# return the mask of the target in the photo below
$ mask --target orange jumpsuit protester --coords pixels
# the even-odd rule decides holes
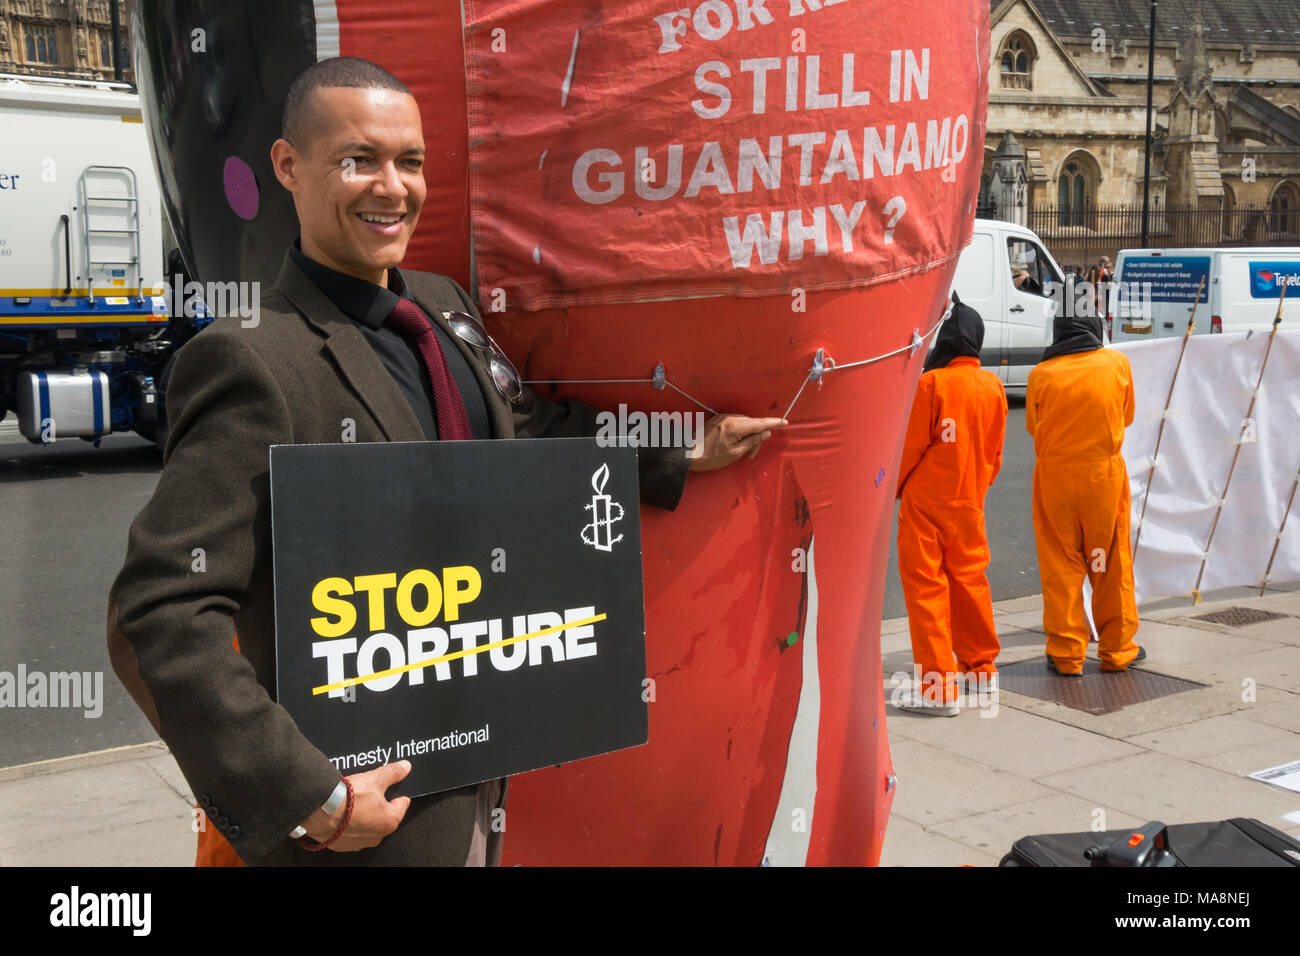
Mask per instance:
[[[1092,586],[1092,616],[1097,629],[1101,670],[1119,671],[1145,656],[1133,639],[1138,626],[1130,544],[1130,493],[1128,476],[1121,449],[1125,428],[1134,421],[1134,391],[1129,361],[1121,352],[1103,347],[1100,318],[1056,317],[1053,343],[1029,376],[1026,400],[1026,427],[1034,439],[1033,518],[1044,605],[1043,618],[1049,667],[1064,675],[1081,675],[1091,632],[1084,612],[1082,586],[1086,574]]]
[[[920,692],[904,696],[902,708],[956,714],[957,673],[995,675],[998,644],[986,571],[990,558],[984,519],[984,497],[1000,470],[1007,412],[1006,392],[996,376],[981,369],[979,357],[985,330],[978,312],[960,302],[954,293],[952,314],[943,326],[920,379],[909,422],[900,466],[898,556],[915,664],[920,675]]]

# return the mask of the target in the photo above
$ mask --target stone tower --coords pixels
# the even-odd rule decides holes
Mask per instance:
[[[1026,152],[1012,133],[1008,130],[1003,136],[993,157],[988,189],[990,198],[996,209],[996,218],[1021,225],[1027,225],[1027,192]]]

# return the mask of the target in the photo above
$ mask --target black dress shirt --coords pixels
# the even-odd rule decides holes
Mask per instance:
[[[436,409],[431,383],[423,358],[414,342],[387,325],[386,319],[406,292],[405,281],[396,267],[388,269],[388,289],[337,271],[305,256],[296,238],[289,254],[310,279],[355,325],[370,344],[409,402],[428,440],[438,440]],[[459,349],[437,323],[432,323],[453,379],[462,397],[473,439],[491,438],[486,404],[471,368]]]

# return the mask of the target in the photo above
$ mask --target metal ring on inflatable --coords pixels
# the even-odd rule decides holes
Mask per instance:
[[[898,459],[915,385],[973,219],[983,153],[990,14],[985,0],[597,0],[579,5],[530,0],[284,2],[141,0],[135,24],[137,74],[173,227],[195,279],[272,282],[297,224],[268,162],[289,82],[318,57],[359,56],[378,62],[410,86],[422,109],[429,194],[404,266],[448,274],[474,293],[494,335],[538,391],[603,408],[690,413],[705,409],[790,418],[754,460],[691,477],[676,512],[642,509],[650,714],[649,745],[513,778],[503,864],[873,864],[878,861],[895,784],[886,734],[879,628]]]

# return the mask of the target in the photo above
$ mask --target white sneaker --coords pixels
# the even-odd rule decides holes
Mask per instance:
[[[904,690],[895,705],[899,709],[916,713],[921,713],[931,716],[955,717],[959,715],[960,709],[956,703],[944,703],[933,700],[928,700],[919,692],[915,690]]]
[[[983,680],[970,680],[966,682],[965,695],[969,698],[975,698],[981,696],[997,696],[999,692],[999,675],[995,674],[985,675]]]

